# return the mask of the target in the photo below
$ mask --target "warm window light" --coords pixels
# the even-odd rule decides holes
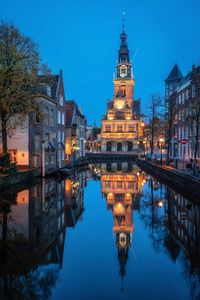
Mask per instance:
[[[141,125],[143,127],[146,125],[142,122]]]
[[[158,207],[163,207],[163,201],[161,199],[158,203]]]
[[[115,207],[115,212],[117,215],[121,215],[125,213],[124,206],[119,202]]]
[[[161,143],[164,142],[164,138],[160,138],[159,140]]]

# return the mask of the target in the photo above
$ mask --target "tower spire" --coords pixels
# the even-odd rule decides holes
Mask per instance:
[[[124,32],[125,26],[125,12],[122,12],[122,32]]]
[[[127,34],[125,32],[125,12],[123,12],[122,15],[122,31],[120,35],[121,42],[120,45],[118,61],[118,64],[123,63],[130,63],[129,58],[129,52],[126,40],[127,40]]]

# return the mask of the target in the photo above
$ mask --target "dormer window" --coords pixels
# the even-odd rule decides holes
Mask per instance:
[[[63,106],[63,96],[61,95],[60,94],[59,99],[60,106]]]
[[[48,84],[46,87],[47,94],[50,98],[51,96],[51,88]]]

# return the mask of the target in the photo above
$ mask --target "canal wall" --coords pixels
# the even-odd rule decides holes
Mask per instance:
[[[165,183],[171,187],[178,192],[186,196],[186,197],[190,196],[191,197],[200,204],[200,180],[197,179],[189,175],[183,173],[177,170],[171,169],[172,168],[166,166],[162,167],[151,162],[141,159],[138,158],[136,162],[137,162],[138,166],[151,175],[152,175]]]
[[[98,153],[86,153],[85,160],[85,162],[90,163],[98,163],[111,162],[115,162],[120,161],[118,162],[125,161],[136,161],[138,155],[129,153],[119,153],[113,152],[115,153],[109,152],[111,153],[96,152]]]
[[[2,190],[8,188],[13,187],[18,184],[21,183],[29,183],[35,178],[39,175],[37,171],[35,170],[27,170],[25,171],[21,171],[16,173],[12,175],[5,175],[0,177],[0,190]]]

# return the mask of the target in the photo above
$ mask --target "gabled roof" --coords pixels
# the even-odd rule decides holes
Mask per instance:
[[[80,110],[78,106],[74,100],[67,100],[66,103],[66,109],[73,110],[75,110],[76,114],[77,115],[83,118],[85,118],[85,117]]]
[[[40,84],[39,88],[39,92],[48,96],[55,100],[57,99],[60,93],[62,93],[64,98],[65,98],[64,87],[62,74],[62,70],[60,70],[59,74],[55,74],[39,75],[38,78]],[[51,89],[51,95],[48,95],[47,89],[47,85],[49,85]]]
[[[167,78],[166,81],[180,80],[184,77],[183,76],[177,64],[175,64]]]
[[[51,88],[51,96],[54,100],[56,97],[56,95],[59,78],[59,75],[39,75],[38,78],[39,76],[39,81],[40,83],[44,83],[48,84]],[[45,89],[44,91],[40,91],[44,93],[45,93]]]
[[[73,104],[72,106],[72,101],[65,101],[66,113],[66,125],[68,126],[72,126],[74,113],[75,113],[75,108]]]

